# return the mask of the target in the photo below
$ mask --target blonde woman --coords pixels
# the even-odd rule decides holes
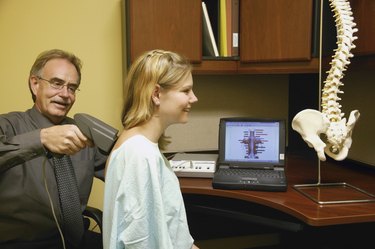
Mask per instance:
[[[193,103],[198,101],[193,91],[193,83],[190,64],[181,56],[173,52],[158,50],[153,50],[143,54],[132,64],[124,85],[125,97],[122,118],[124,129],[113,149],[106,170],[103,227],[104,248],[109,249],[131,248],[158,249],[184,249],[197,248],[193,243],[194,241],[189,232],[184,204],[178,180],[170,166],[168,161],[160,151],[169,143],[164,133],[168,126],[179,123],[186,123]]]

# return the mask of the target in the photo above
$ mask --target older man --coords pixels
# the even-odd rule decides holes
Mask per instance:
[[[86,242],[92,240],[83,229],[82,212],[86,207],[91,189],[94,175],[101,177],[107,157],[99,152],[89,139],[84,136],[71,118],[66,116],[75,102],[81,79],[81,62],[79,58],[68,52],[55,49],[41,53],[31,68],[29,78],[29,86],[34,103],[31,109],[24,112],[14,112],[0,115],[0,248],[6,249],[11,248],[21,249],[26,248],[95,248],[91,245]],[[65,180],[58,180],[58,161],[62,155],[71,162],[73,175],[73,180],[70,184]],[[70,203],[78,202],[78,209],[64,208],[63,200],[60,193],[64,191],[71,195]],[[71,215],[76,218],[77,224],[68,219]],[[97,240],[94,244],[101,247],[101,242]],[[69,186],[69,190],[64,189]]]

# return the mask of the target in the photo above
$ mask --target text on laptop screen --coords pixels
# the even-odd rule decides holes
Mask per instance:
[[[283,145],[280,139],[281,134],[283,131],[282,123],[278,121],[235,121],[227,120],[222,128],[224,128],[226,134],[221,134],[224,138],[222,142],[225,149],[224,154],[224,161],[229,162],[247,162],[270,163],[278,164],[284,160],[284,152]]]

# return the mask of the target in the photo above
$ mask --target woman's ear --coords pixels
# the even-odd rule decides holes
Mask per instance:
[[[158,106],[160,105],[160,85],[158,84],[157,83],[152,93],[152,100],[155,105]]]

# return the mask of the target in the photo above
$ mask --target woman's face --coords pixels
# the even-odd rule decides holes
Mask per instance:
[[[188,120],[188,114],[190,111],[193,103],[197,102],[198,100],[193,91],[193,81],[191,73],[187,77],[182,80],[174,87],[168,90],[160,89],[160,99],[159,114],[164,120],[166,126],[177,123],[186,123]]]

